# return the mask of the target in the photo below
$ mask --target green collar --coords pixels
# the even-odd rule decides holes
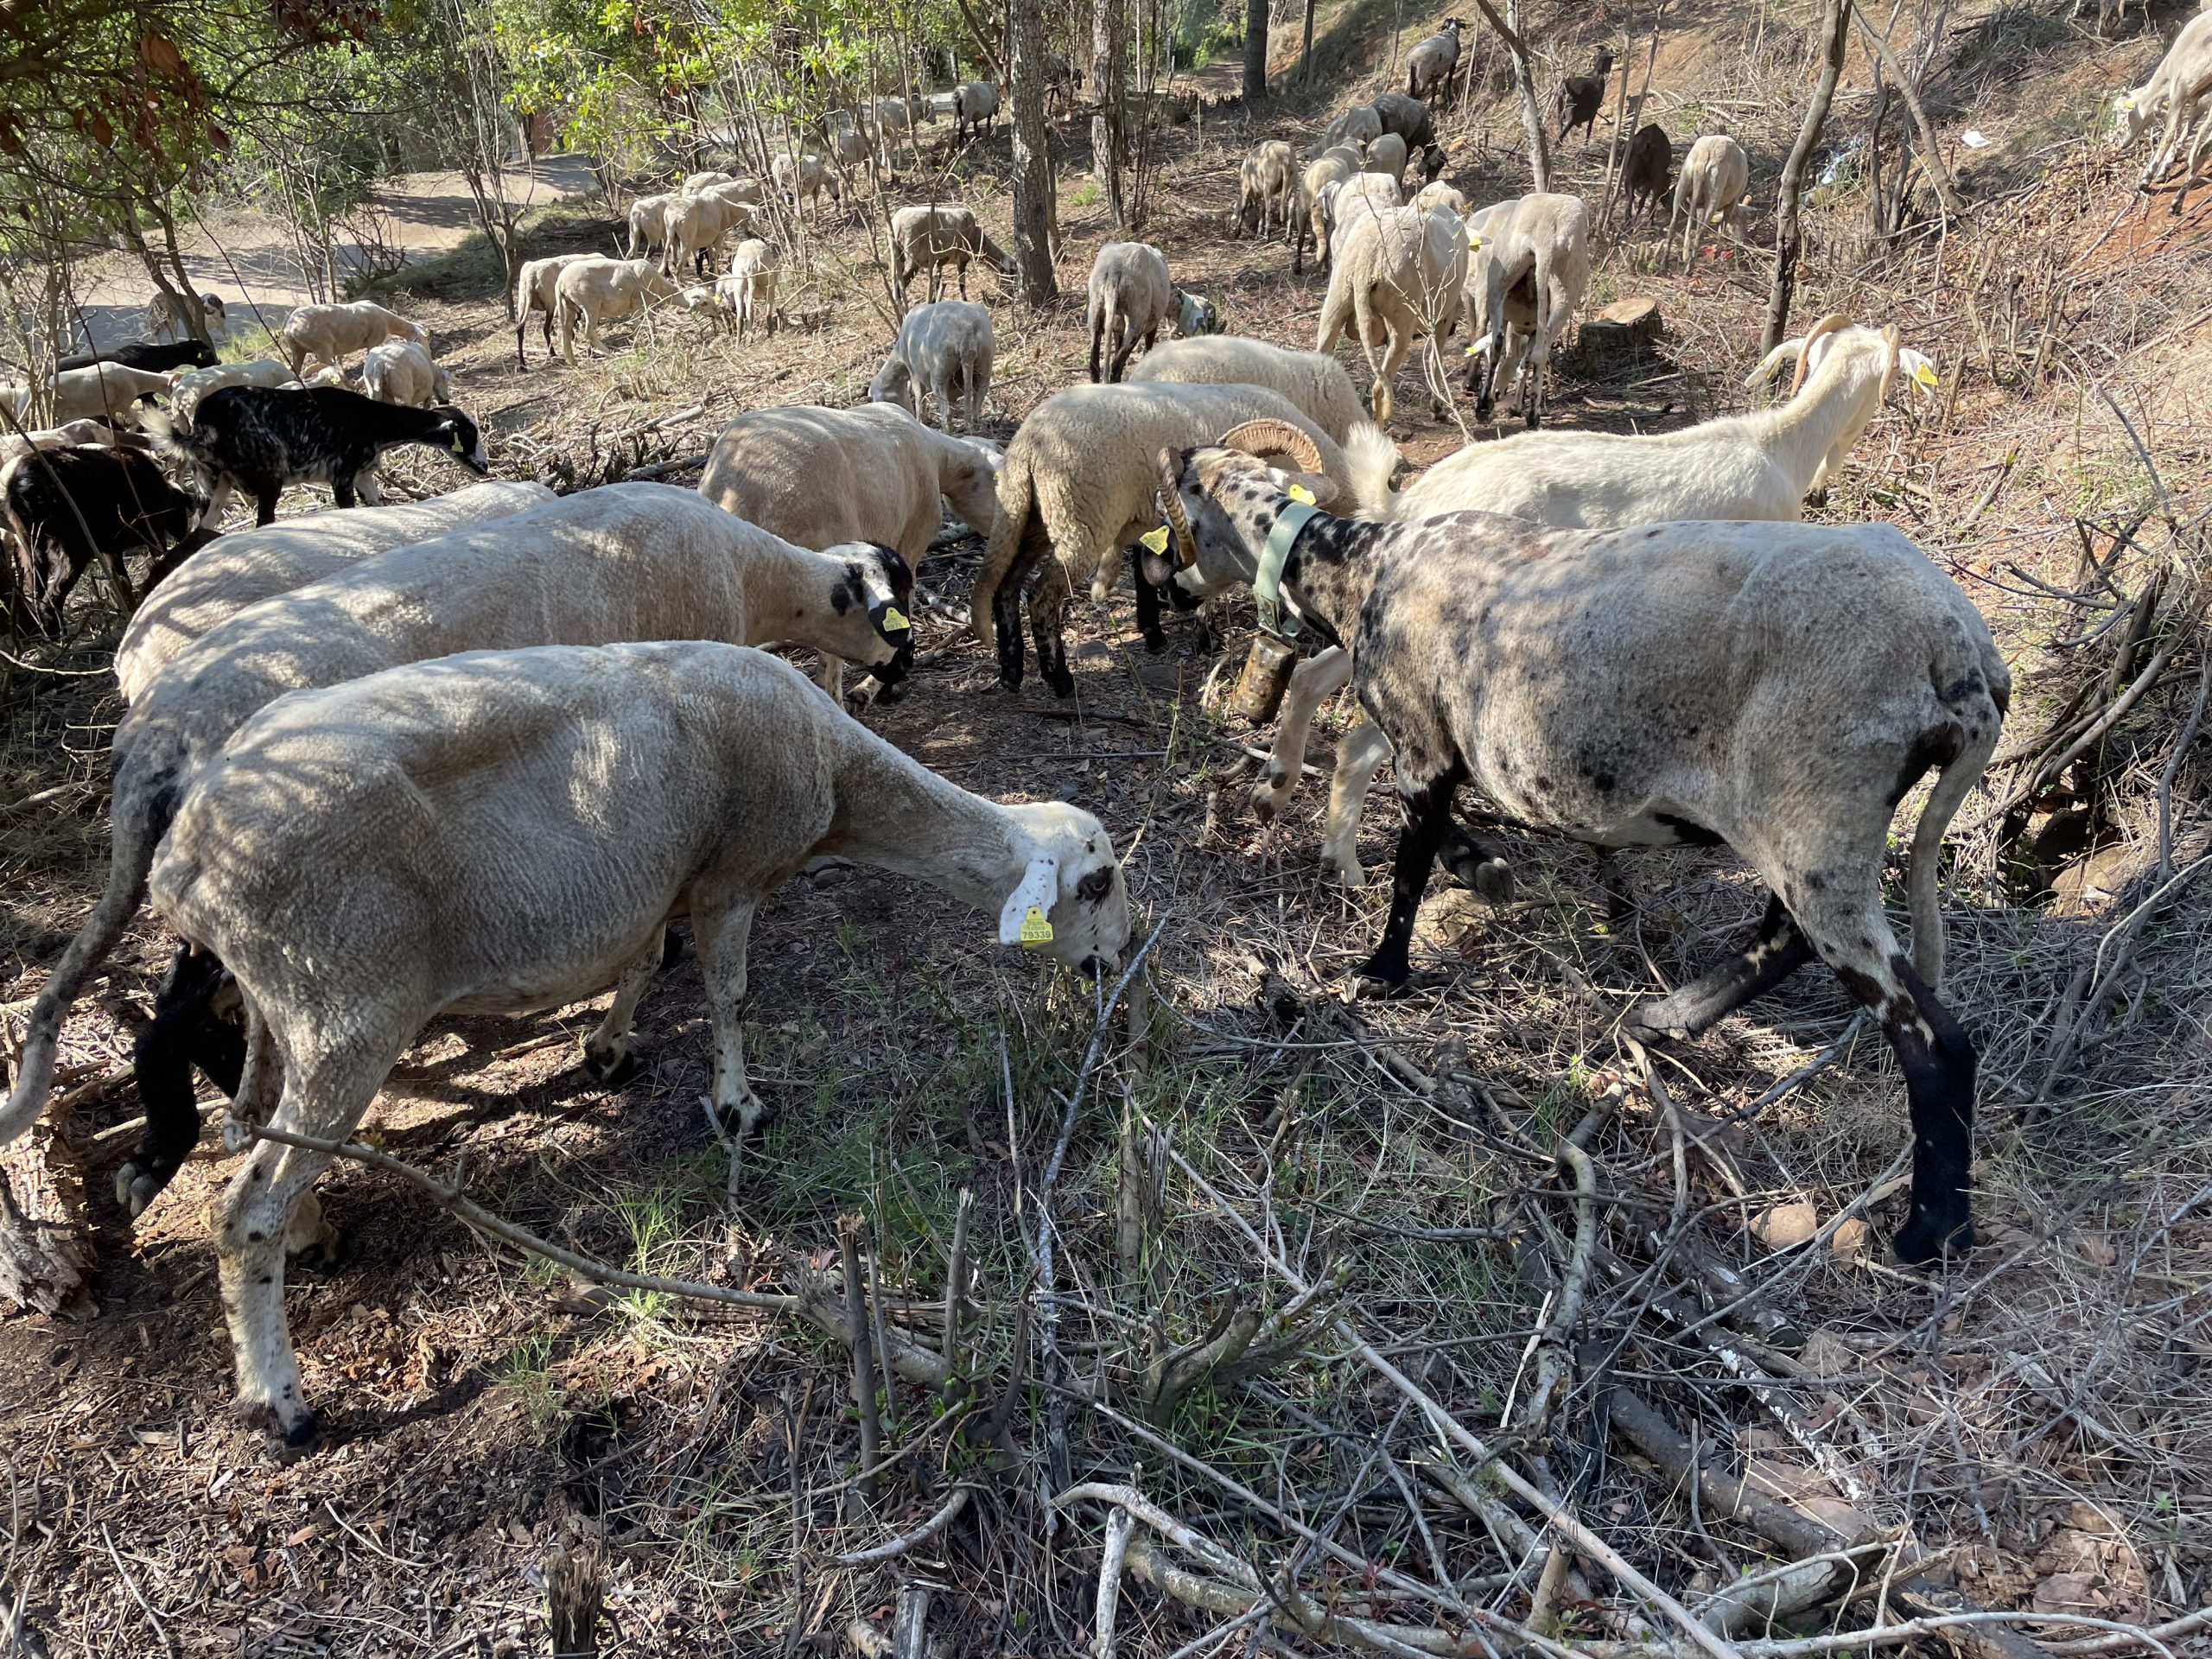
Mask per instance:
[[[1296,620],[1282,617],[1281,584],[1284,568],[1294,543],[1319,507],[1314,503],[1292,501],[1284,507],[1273,527],[1258,563],[1252,586],[1262,629],[1284,638],[1297,632]]]

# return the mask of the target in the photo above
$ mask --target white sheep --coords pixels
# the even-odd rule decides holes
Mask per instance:
[[[1671,249],[1675,222],[1683,219],[1682,259],[1690,262],[1699,229],[1714,226],[1731,230],[1737,226],[1749,191],[1749,160],[1738,142],[1726,134],[1708,134],[1696,139],[1684,159],[1676,181],[1669,221],[1669,245]]]
[[[756,237],[741,242],[733,251],[729,270],[717,282],[715,291],[715,304],[727,312],[741,340],[748,326],[762,327],[772,337],[778,325],[778,290],[781,257],[774,244]]]
[[[2212,11],[2202,11],[2183,27],[2145,85],[2121,97],[2115,105],[2115,137],[2123,149],[2133,146],[2145,126],[2164,111],[2165,125],[2142,175],[2141,187],[2147,188],[2164,177],[2186,137],[2191,140],[2180,172],[2181,186],[2171,206],[2174,213],[2181,213],[2203,152],[2212,143]]]
[[[1521,405],[1531,429],[1541,423],[1546,375],[1553,348],[1581,302],[1589,282],[1588,210],[1580,197],[1555,193],[1535,193],[1482,210],[1465,221],[1469,255],[1465,283],[1471,318],[1470,389],[1475,391],[1477,418],[1490,420],[1499,387]],[[1530,297],[1526,311],[1516,316],[1514,297],[1524,286]]]
[[[1005,277],[1012,277],[1015,269],[1012,257],[982,228],[973,210],[960,206],[917,207],[901,207],[892,215],[893,279],[902,300],[915,274],[928,272],[928,297],[935,301],[938,293],[938,268],[950,264],[957,268],[960,296],[965,300],[967,267],[971,259],[981,257]]]
[[[1149,349],[1161,327],[1176,312],[1180,299],[1160,250],[1148,243],[1123,242],[1103,245],[1094,259],[1087,285],[1086,326],[1090,339],[1090,380],[1102,379],[1102,348],[1106,356],[1105,380],[1118,381],[1128,361],[1141,340]]]
[[[111,425],[135,418],[137,402],[166,392],[178,378],[175,372],[149,372],[103,362],[86,368],[63,371],[54,378],[52,389],[52,420],[58,425],[84,419],[99,419]]]
[[[1365,416],[1349,375],[1335,358],[1241,336],[1220,335],[1171,341],[1148,353],[1128,378],[1132,382],[1160,381],[1193,384],[1243,384],[1266,387],[1283,395],[1330,438],[1341,445]]]
[[[145,327],[149,336],[157,339],[180,338],[187,332],[181,303],[177,297],[165,290],[157,290],[148,304]],[[228,335],[226,304],[219,295],[210,292],[200,296],[203,321],[210,339],[222,339]]]
[[[1426,185],[1414,195],[1410,205],[1423,211],[1442,211],[1464,219],[1468,212],[1464,193],[1446,182],[1437,181]]]
[[[1758,873],[1771,897],[1756,940],[1712,973],[1630,1013],[1630,1026],[1649,1037],[1699,1032],[1817,956],[1885,1028],[1910,1094],[1913,1173],[1909,1217],[1895,1243],[1905,1261],[1929,1262],[1968,1244],[1975,1056],[1972,1041],[1936,996],[1943,957],[1937,866],[1942,833],[1998,747],[2011,679],[1985,620],[1959,587],[1893,526],[1689,522],[1611,531],[1552,530],[1480,512],[1380,526],[1313,512],[1282,544],[1290,479],[1233,448],[1213,447],[1160,459],[1179,584],[1197,594],[1254,580],[1264,549],[1281,548],[1280,586],[1314,626],[1351,651],[1361,702],[1391,743],[1403,813],[1388,924],[1358,978],[1388,992],[1406,985],[1415,912],[1437,855],[1452,840],[1452,801],[1462,782],[1476,787],[1508,820],[1604,847],[1726,843]],[[1908,960],[1892,933],[1882,899],[1890,823],[1900,798],[1932,769],[1938,774],[1913,835],[1909,879],[1914,955]]]
[[[426,349],[415,340],[387,341],[368,349],[362,368],[363,390],[368,397],[381,402],[417,407],[428,407],[451,402],[451,372],[434,361]]]
[[[50,428],[0,434],[0,466],[34,450],[89,445],[139,448],[151,448],[149,440],[139,434],[113,427],[100,420],[86,418]]]
[[[1332,476],[1349,489],[1349,475],[1340,448],[1280,392],[1252,385],[1132,384],[1075,385],[1051,395],[1033,409],[1009,443],[999,480],[997,517],[972,594],[970,622],[986,650],[997,653],[1001,683],[1018,689],[1024,668],[1020,620],[1025,583],[1041,675],[1058,696],[1073,693],[1062,639],[1062,615],[1073,588],[1088,582],[1095,597],[1109,594],[1120,578],[1123,548],[1158,524],[1155,460],[1162,446],[1187,447],[1243,422],[1268,417],[1290,423],[1320,445]],[[1154,588],[1141,582],[1136,589],[1139,626],[1151,649],[1165,649]]]
[[[709,188],[738,182],[737,176],[726,171],[709,169],[696,171],[686,175],[678,186],[678,193],[684,195],[697,195]]]
[[[1370,401],[1376,423],[1387,423],[1393,407],[1391,384],[1417,338],[1427,336],[1433,357],[1462,315],[1467,250],[1460,222],[1448,214],[1406,207],[1392,207],[1346,214],[1339,208],[1336,254],[1316,335],[1316,351],[1328,354],[1349,327],[1360,346],[1373,377]],[[1432,363],[1432,395],[1441,403],[1449,396],[1441,384],[1441,368]],[[1385,346],[1378,366],[1374,347]]]
[[[569,265],[601,257],[592,253],[580,252],[544,257],[525,262],[518,269],[514,307],[518,367],[526,367],[523,338],[531,315],[542,318],[543,341],[550,356],[553,349],[552,333],[556,309],[555,289],[560,272]]]
[[[1471,511],[1498,513],[1560,528],[1618,528],[1683,519],[1796,521],[1808,496],[1828,486],[1898,377],[1922,398],[1932,397],[1938,377],[1929,359],[1898,345],[1896,332],[1853,327],[1837,315],[1770,353],[1745,384],[1757,385],[1785,360],[1799,365],[1789,402],[1779,408],[1716,419],[1675,432],[1638,435],[1587,431],[1531,432],[1467,447],[1439,462],[1402,493],[1388,488],[1397,452],[1379,432],[1360,432],[1346,446],[1356,498],[1368,517],[1403,523]],[[1348,658],[1332,648],[1300,664],[1292,677],[1267,772],[1252,790],[1252,810],[1265,821],[1281,814],[1297,787],[1311,716],[1351,675]],[[1363,802],[1389,748],[1372,723],[1362,721],[1339,744],[1324,837],[1322,861],[1333,880],[1356,888],[1363,880],[1355,846]]]
[[[697,194],[684,196],[664,207],[665,268],[672,276],[690,267],[704,270],[710,264],[714,248],[732,233],[747,234],[753,227],[753,207],[737,200],[719,188],[711,188]]]
[[[584,328],[588,349],[601,350],[601,327],[604,321],[641,312],[650,334],[652,302],[673,298],[690,309],[700,302],[694,291],[682,289],[666,277],[654,261],[644,258],[620,261],[594,257],[564,266],[555,277],[555,306],[563,355],[572,365],[575,362],[574,335],[579,325]]]
[[[997,935],[1096,976],[1119,966],[1132,933],[1124,880],[1109,836],[1091,815],[1058,802],[1001,806],[949,784],[814,695],[787,664],[728,645],[685,643],[470,653],[285,699],[253,720],[186,791],[151,877],[154,902],[187,938],[213,952],[234,975],[250,1014],[242,1116],[313,1139],[348,1139],[397,1058],[441,1011],[533,1011],[614,986],[614,1005],[587,1055],[594,1070],[628,1052],[632,1013],[657,965],[667,922],[690,918],[708,1010],[715,1066],[709,1109],[743,1143],[763,1110],[744,1073],[741,1013],[747,983],[747,944],[755,912],[813,858],[838,855],[920,878],[998,918]],[[283,1309],[284,1253],[327,1156],[279,1143],[250,1148],[215,1220],[222,1297],[231,1325],[240,1408],[297,1448],[316,1439]],[[281,1093],[264,1062],[283,1055]]]
[[[1259,239],[1266,239],[1274,219],[1279,217],[1286,231],[1292,231],[1299,173],[1292,145],[1282,140],[1270,140],[1255,146],[1240,165],[1238,201],[1231,224],[1232,235],[1251,227]]]
[[[147,594],[133,614],[115,652],[113,668],[125,702],[137,702],[168,661],[251,603],[300,588],[380,553],[529,510],[555,499],[550,488],[533,482],[500,481],[474,484],[448,494],[402,505],[317,512],[219,537],[195,552]]]
[[[1304,168],[1294,207],[1294,271],[1301,270],[1305,240],[1310,232],[1315,244],[1318,263],[1325,269],[1329,262],[1329,237],[1332,221],[1333,188],[1361,172],[1361,156],[1355,148],[1341,145],[1326,149]]]
[[[900,677],[912,658],[912,574],[895,553],[862,545],[820,553],[792,545],[689,493],[655,484],[618,484],[585,491],[504,518],[376,555],[300,588],[248,605],[173,657],[118,723],[111,744],[112,861],[100,901],[67,947],[34,1006],[0,1135],[3,1146],[30,1127],[46,1098],[60,1023],[88,974],[106,955],[136,912],[156,849],[192,772],[218,752],[244,719],[287,691],[351,680],[401,664],[471,650],[659,639],[718,639],[734,644],[791,640]],[[117,1188],[134,1215],[159,1191],[191,1146],[166,1142],[152,1164],[126,1163]]]
[[[627,216],[628,239],[622,257],[633,260],[657,252],[664,252],[667,231],[667,209],[671,204],[681,199],[681,192],[661,192],[634,199]]]
[[[803,215],[808,202],[813,204],[817,224],[823,215],[820,197],[825,191],[833,201],[842,201],[842,190],[830,158],[817,151],[805,149],[795,156],[787,151],[777,154],[772,162],[772,173],[777,189],[791,200]]]
[[[977,426],[992,378],[995,350],[993,325],[988,310],[978,302],[946,300],[914,307],[906,314],[893,346],[870,384],[871,400],[893,402],[926,419],[925,391],[935,401],[938,427],[948,433],[954,431],[954,389],[961,390],[962,425],[971,431]]]
[[[188,419],[200,399],[211,392],[226,386],[245,385],[273,389],[285,385],[298,378],[289,365],[278,360],[264,359],[178,372],[170,388],[169,408],[181,419]]]
[[[342,366],[342,359],[353,352],[362,352],[391,336],[427,342],[420,326],[372,302],[360,301],[340,304],[311,304],[295,308],[276,333],[276,341],[297,378],[310,358],[334,366]]]
[[[1362,171],[1386,175],[1402,192],[1404,174],[1409,157],[1408,149],[1405,140],[1395,132],[1384,132],[1369,143],[1362,166]]]
[[[1000,96],[995,86],[988,82],[970,81],[962,83],[954,89],[952,111],[956,119],[956,143],[962,141],[975,132],[981,131],[986,135],[1000,108]]]
[[[1341,112],[1327,124],[1319,140],[1306,152],[1306,159],[1313,160],[1330,148],[1342,143],[1363,153],[1365,147],[1384,130],[1380,117],[1370,105],[1360,104]]]

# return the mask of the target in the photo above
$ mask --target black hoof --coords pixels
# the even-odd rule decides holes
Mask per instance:
[[[1148,653],[1157,655],[1165,653],[1168,648],[1168,641],[1163,630],[1154,629],[1142,633],[1143,642]]]
[[[1898,1261],[1907,1265],[1923,1268],[1939,1266],[1946,1255],[1962,1255],[1978,1243],[1970,1217],[1937,1221],[1930,1215],[1915,1211],[1897,1233],[1892,1245]]]
[[[640,1069],[634,1048],[626,1050],[618,1057],[594,1052],[588,1045],[582,1052],[582,1066],[587,1076],[601,1089],[620,1088],[635,1077]]]
[[[1064,699],[1073,697],[1075,690],[1075,683],[1071,672],[1064,668],[1055,671],[1048,671],[1046,676],[1048,684],[1055,697]]]
[[[318,1418],[310,1414],[276,1439],[279,1460],[288,1463],[310,1455],[321,1448],[325,1442],[324,1427]]]
[[[1491,849],[1471,846],[1447,849],[1441,861],[1447,875],[1459,886],[1472,891],[1490,904],[1502,906],[1510,902],[1515,889],[1511,867],[1503,855]]]
[[[664,927],[660,966],[661,972],[676,967],[684,957],[690,947],[688,936],[679,933],[672,925]]]

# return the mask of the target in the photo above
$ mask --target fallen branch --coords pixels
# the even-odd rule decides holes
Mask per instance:
[[[834,1558],[840,1567],[858,1567],[894,1559],[934,1539],[950,1527],[968,1505],[976,1489],[970,1484],[958,1485],[943,1506],[918,1527],[881,1545],[867,1549],[842,1554]]]

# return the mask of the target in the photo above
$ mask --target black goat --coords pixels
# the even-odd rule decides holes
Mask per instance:
[[[94,556],[105,560],[122,595],[132,592],[124,562],[128,552],[143,548],[149,555],[149,588],[206,540],[200,500],[173,485],[152,457],[140,451],[87,445],[32,451],[0,467],[0,513],[16,545],[10,609],[41,633],[58,632],[66,598]]]
[[[1572,76],[1563,79],[1557,97],[1557,108],[1562,123],[1557,142],[1562,143],[1576,124],[1584,126],[1586,143],[1593,135],[1595,118],[1602,105],[1614,61],[1610,48],[1600,46],[1595,53],[1592,71],[1589,76]]]
[[[1636,223],[1641,214],[1666,201],[1669,189],[1672,158],[1671,142],[1664,130],[1656,124],[1648,124],[1637,130],[1628,147],[1624,173],[1629,223]]]
[[[188,367],[213,367],[219,360],[213,349],[203,342],[189,339],[170,342],[157,342],[141,340],[62,358],[56,365],[56,372],[92,366],[99,361],[152,372],[162,372]]]
[[[1405,141],[1409,156],[1417,156],[1437,143],[1433,117],[1428,106],[1415,98],[1390,90],[1377,94],[1370,105],[1385,133],[1396,133]]]
[[[272,523],[282,489],[300,483],[327,483],[341,508],[382,502],[372,469],[384,451],[415,442],[439,449],[480,476],[489,471],[479,429],[469,416],[450,405],[423,409],[384,404],[347,390],[331,387],[291,390],[237,386],[220,389],[199,400],[189,428],[178,428],[156,411],[145,423],[168,452],[191,462],[209,497],[208,523],[218,522],[234,490],[254,497],[258,526]]]

